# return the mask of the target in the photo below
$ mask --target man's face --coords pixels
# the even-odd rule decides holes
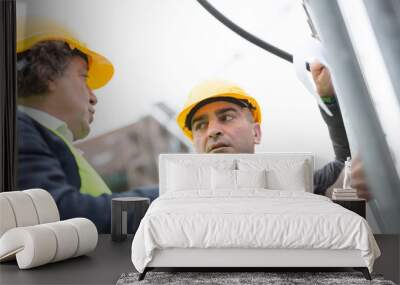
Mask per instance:
[[[94,106],[97,102],[97,98],[86,84],[88,69],[86,61],[78,56],[72,58],[63,75],[59,78],[50,83],[50,89],[56,103],[54,112],[57,117],[66,122],[69,128],[72,132],[75,140],[84,138],[89,134],[90,128],[90,124],[93,120],[95,111]]]
[[[217,101],[206,105],[197,110],[193,117],[191,125],[192,127],[193,139],[195,148],[198,153],[255,153],[255,144],[260,144],[261,135],[260,124],[253,122],[251,113],[249,109],[241,107],[233,103],[221,101]]]

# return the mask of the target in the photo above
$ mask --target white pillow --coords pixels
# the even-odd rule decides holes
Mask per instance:
[[[186,191],[204,189],[210,189],[211,182],[210,167],[203,167],[173,163],[169,163],[167,171],[167,191]]]
[[[236,170],[226,169],[220,169],[212,168],[211,171],[211,186],[212,190],[217,191],[224,190],[231,191],[236,190]]]
[[[260,159],[252,160],[247,160],[241,159],[237,161],[239,170],[253,170],[266,169],[267,183],[267,188],[269,189],[280,190],[307,191],[308,188],[311,181],[307,178],[310,170],[308,166],[308,160],[288,159],[280,159],[258,160]]]
[[[233,170],[217,169],[213,168],[211,171],[211,186],[213,190],[218,192],[225,191],[231,191],[238,190],[242,188],[267,188],[267,183],[266,170]]]
[[[264,169],[260,170],[236,170],[237,182],[237,187],[238,189],[243,188],[267,188],[267,171]]]
[[[235,160],[212,160],[205,158],[200,160],[186,159],[170,161],[166,164],[166,191],[192,191],[194,190],[203,192],[212,191],[211,178],[211,173],[212,169],[234,169],[236,164]]]
[[[267,172],[268,188],[270,189],[279,190],[306,191],[306,178],[304,170],[303,164],[302,164],[295,167],[282,170],[272,169]]]

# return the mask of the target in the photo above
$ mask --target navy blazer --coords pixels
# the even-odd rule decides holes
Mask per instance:
[[[64,141],[57,136],[52,132],[22,112],[18,111],[17,116],[18,148],[18,165],[17,182],[19,191],[32,188],[42,188],[48,191],[54,199],[58,207],[61,220],[79,217],[89,218],[96,226],[100,233],[109,233],[111,220],[111,199],[114,197],[127,196],[140,196],[148,197],[152,200],[158,196],[158,188],[141,189],[113,195],[105,194],[96,197],[86,194],[80,193],[81,180],[79,174],[77,164],[73,155]],[[132,217],[131,215],[128,219],[128,225]]]

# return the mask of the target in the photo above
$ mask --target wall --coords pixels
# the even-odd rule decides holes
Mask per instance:
[[[217,21],[195,1],[166,0],[121,0],[117,1],[97,0],[34,0],[17,0],[17,14],[28,19],[33,16],[42,16],[51,17],[71,29],[91,47],[105,55],[113,62],[116,71],[113,80],[106,86],[96,92],[99,101],[97,107],[95,120],[92,126],[91,137],[128,125],[149,113],[156,102],[165,102],[177,112],[183,105],[186,95],[193,85],[201,80],[216,77],[230,80],[238,83],[259,101],[263,109],[264,121],[262,126],[263,140],[257,151],[309,151],[315,153],[317,167],[330,160],[333,156],[328,134],[315,102],[296,78],[292,65],[266,52],[242,39]],[[242,26],[258,36],[292,53],[303,39],[308,37],[308,30],[300,4],[292,1],[226,1],[212,1],[222,11]]]
[[[381,255],[376,261],[374,267],[374,273],[382,274],[386,279],[391,280],[397,284],[399,284],[400,280],[400,235],[386,235],[380,234],[375,236],[375,238],[381,251]]]

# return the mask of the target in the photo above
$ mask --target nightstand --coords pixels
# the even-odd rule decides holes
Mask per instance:
[[[111,234],[112,240],[117,242],[126,240],[128,233],[135,234],[138,228],[140,223],[146,212],[149,206],[150,202],[150,198],[138,197],[118,197],[112,199],[111,206]],[[128,225],[128,213],[133,214],[131,224]]]
[[[338,204],[345,208],[354,212],[358,214],[364,218],[366,218],[366,200],[362,199],[350,200],[337,200],[332,199],[333,202]]]

